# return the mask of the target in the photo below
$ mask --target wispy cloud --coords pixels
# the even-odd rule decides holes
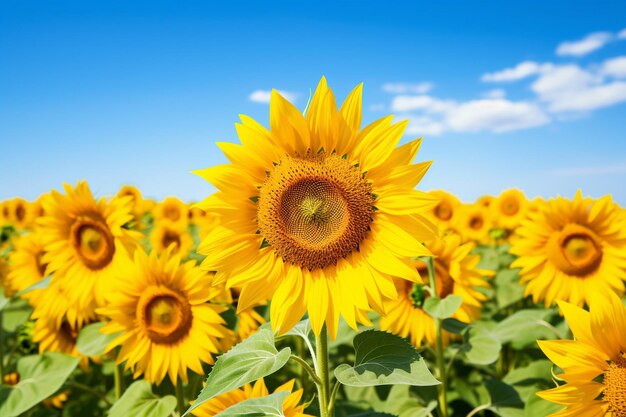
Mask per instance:
[[[428,92],[433,89],[433,84],[429,82],[424,82],[420,83],[387,83],[383,84],[382,88],[384,92],[395,94],[404,94],[411,93],[420,94],[424,94]]]
[[[626,78],[626,55],[606,60],[602,65],[600,72],[602,75],[611,76],[617,78]]]
[[[505,90],[501,89],[493,89],[488,91],[487,91],[482,94],[483,97],[486,98],[494,99],[503,98],[507,95],[506,94]]]
[[[487,82],[501,82],[516,81],[534,75],[538,74],[544,70],[547,64],[541,64],[531,61],[524,61],[514,67],[490,73],[482,74],[481,80]]]
[[[602,175],[621,174],[626,173],[626,163],[621,164],[605,166],[575,167],[558,169],[549,172],[553,175],[560,176],[573,176],[577,177],[582,176],[597,176]]]
[[[563,42],[557,46],[556,54],[560,56],[575,56],[577,57],[586,55],[596,50],[601,48],[613,39],[613,35],[609,32],[597,32],[589,34],[580,40]]]
[[[248,97],[250,101],[258,103],[262,103],[266,104],[270,102],[271,94],[271,90],[256,90],[251,93]],[[296,93],[278,90],[281,95],[291,102],[295,102],[298,96]]]
[[[626,28],[622,30],[617,34],[617,37],[620,39],[626,39]]]

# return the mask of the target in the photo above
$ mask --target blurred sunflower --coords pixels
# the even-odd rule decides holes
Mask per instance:
[[[489,207],[491,204],[495,199],[493,196],[487,195],[483,195],[476,200],[476,204],[479,205],[486,207]]]
[[[0,285],[5,296],[12,296],[15,290],[13,288],[8,278],[9,272],[10,274],[10,269],[8,264],[4,258],[0,256]]]
[[[3,202],[2,207],[2,217],[5,224],[9,224],[13,226],[17,229],[21,229],[25,228],[29,220],[29,203],[22,198],[18,197]]]
[[[477,268],[481,257],[470,253],[475,246],[473,242],[462,244],[460,236],[454,233],[450,233],[443,238],[432,241],[426,244],[435,257],[434,263],[437,293],[437,297],[444,298],[450,295],[457,295],[463,298],[463,302],[460,308],[452,317],[468,324],[480,316],[482,304],[488,297],[478,289],[490,287],[489,283],[484,279],[494,275],[493,271],[485,270]],[[436,339],[434,319],[422,309],[423,303],[428,296],[424,286],[429,284],[427,264],[421,261],[413,261],[413,265],[420,273],[422,280],[414,283],[403,280],[395,280],[399,296],[395,299],[386,302],[386,314],[381,317],[380,325],[383,330],[388,330],[403,337],[409,337],[413,345],[420,346],[424,338],[431,345],[435,344]],[[447,340],[449,335],[444,332]]]
[[[520,191],[516,189],[511,189],[503,192],[490,205],[491,215],[497,225],[503,228],[511,230],[516,228],[525,217],[527,212],[528,202],[524,194]]]
[[[143,198],[141,191],[137,187],[130,185],[125,185],[120,188],[117,194],[118,197],[123,197],[128,196],[131,200],[131,211],[133,215],[135,227],[141,230],[146,226],[143,223],[143,216],[153,208],[154,204],[152,201]]]
[[[153,214],[156,222],[171,222],[172,224],[182,228],[187,227],[189,220],[189,209],[187,205],[176,197],[168,197],[154,207]]]
[[[192,414],[199,417],[211,417],[232,406],[245,400],[264,397],[270,394],[263,379],[259,379],[253,385],[247,384],[242,387],[220,395],[204,403],[192,411]],[[293,392],[295,380],[292,379],[274,390],[274,393],[284,391],[290,392],[283,403],[283,417],[314,417],[304,413],[304,405],[299,405],[304,391],[300,389]]]
[[[95,305],[80,306],[79,304],[70,301],[71,289],[67,288],[67,283],[63,281],[53,281],[45,288],[33,290],[26,294],[29,302],[33,307],[33,311],[30,317],[35,320],[43,319],[54,322],[56,327],[60,328],[65,321],[72,328],[81,328],[86,324],[96,321]]]
[[[479,204],[474,204],[470,205],[464,205],[459,208],[454,224],[454,228],[467,240],[471,240],[479,242],[485,242],[489,236],[489,232],[492,227],[492,221],[490,215],[489,209]]]
[[[9,254],[9,261],[11,264],[11,269],[7,277],[7,285],[11,290],[12,293],[21,291],[30,287],[43,279],[46,275],[47,264],[43,263],[43,257],[45,253],[41,233],[33,232],[15,239],[14,246],[14,251]],[[38,297],[41,293],[40,291],[29,291],[21,297],[29,299]]]
[[[428,192],[438,200],[438,202],[428,213],[430,219],[443,231],[449,230],[454,223],[462,202],[460,202],[454,195],[442,190],[436,190]]]
[[[361,84],[354,89],[339,110],[333,94],[323,77],[315,92],[305,117],[276,91],[272,92],[270,107],[270,131],[244,115],[236,128],[242,144],[224,143],[218,144],[232,163],[197,171],[198,175],[212,183],[219,191],[197,205],[210,214],[216,215],[219,222],[202,242],[198,251],[206,256],[202,267],[216,272],[216,282],[226,282],[228,286],[242,286],[240,304],[247,305],[272,299],[270,314],[272,325],[281,333],[286,332],[308,312],[314,333],[320,334],[325,323],[331,336],[335,337],[340,314],[354,328],[357,319],[368,321],[363,311],[372,308],[383,311],[382,299],[397,297],[392,275],[414,281],[419,280],[418,272],[403,262],[410,257],[431,255],[420,242],[432,239],[437,232],[422,214],[437,203],[432,196],[414,189],[431,163],[411,164],[421,143],[418,139],[396,149],[406,127],[406,122],[391,125],[392,116],[378,120],[361,130]]]
[[[141,235],[122,227],[133,218],[130,212],[130,200],[126,198],[115,198],[108,203],[105,199],[95,200],[86,182],[80,181],[75,188],[68,184],[64,185],[65,195],[53,190],[42,202],[46,214],[38,222],[46,253],[41,261],[48,266],[48,273],[54,273],[54,280],[63,280],[71,303],[76,303],[79,309],[86,308],[95,302],[101,304],[113,269],[127,254],[127,250],[131,250],[136,246]]]
[[[66,321],[62,321],[60,326],[54,318],[45,317],[41,317],[36,320],[33,335],[33,341],[39,345],[39,350],[40,354],[46,352],[59,352],[80,358],[80,366],[84,369],[88,368],[89,358],[79,353],[76,344],[79,332],[83,326],[73,325]]]
[[[146,380],[159,384],[167,374],[174,385],[178,378],[187,383],[188,368],[199,374],[204,374],[202,363],[213,364],[215,355],[221,351],[221,339],[232,337],[232,332],[224,326],[225,322],[220,315],[228,307],[206,303],[219,295],[220,289],[212,286],[210,277],[196,266],[194,261],[182,263],[180,255],[172,255],[168,249],[159,256],[153,251],[149,256],[142,250],[137,249],[133,260],[127,258],[118,270],[119,274],[113,281],[116,291],[108,293],[106,306],[98,309],[98,313],[111,318],[101,331],[110,334],[121,332],[107,347],[107,353],[120,345],[120,350],[117,356],[117,363],[126,362],[125,368],[133,370],[136,378],[143,373]]]
[[[592,417],[596,416],[619,417],[626,417],[626,308],[618,296],[609,292],[605,294],[596,293],[591,298],[589,312],[571,304],[559,301],[559,306],[574,336],[574,340],[538,341],[539,346],[550,360],[564,371],[557,376],[567,384],[537,393],[544,399],[565,406],[564,410],[550,415],[556,417]]]
[[[193,240],[186,227],[182,228],[181,227],[169,222],[164,222],[162,223],[157,223],[150,233],[150,241],[151,249],[158,253],[162,253],[171,245],[173,248],[173,253],[179,254],[184,258],[189,254],[194,244]]]
[[[595,293],[605,294],[610,292],[623,293],[626,276],[626,217],[623,210],[612,202],[610,195],[594,201],[589,198],[583,198],[579,190],[573,200],[558,197],[543,204],[539,211],[529,213],[529,217],[523,221],[517,232],[517,237],[513,240],[510,252],[520,257],[512,263],[511,268],[521,268],[522,283],[526,284],[525,295],[532,295],[535,302],[544,301],[547,307],[558,299],[582,306]]]

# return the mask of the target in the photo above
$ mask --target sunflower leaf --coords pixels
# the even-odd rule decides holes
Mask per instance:
[[[284,401],[290,393],[287,391],[280,391],[264,397],[256,398],[251,398],[240,402],[215,415],[214,417],[284,417],[283,410],[283,403]]]
[[[425,386],[438,385],[439,383],[430,372],[423,359],[415,348],[406,340],[390,333],[374,330],[368,330],[357,335],[353,341],[356,354],[354,367],[344,364],[337,367],[334,373],[338,381],[347,386],[371,386],[400,384],[418,386]]]
[[[289,359],[291,351],[288,346],[279,352],[275,346],[274,334],[268,325],[264,325],[257,332],[234,347],[228,352],[219,356],[207,379],[205,386],[192,406],[186,411],[186,415],[203,403],[223,393],[230,391],[274,373],[283,367]]]
[[[152,387],[150,382],[145,380],[140,380],[135,382],[126,390],[122,396],[111,408],[107,417],[125,417],[129,416],[140,417],[169,417],[175,409],[177,404],[176,398],[171,395],[160,397],[156,396],[152,391]]]
[[[499,356],[501,348],[501,344],[497,338],[489,331],[475,326],[469,326],[464,333],[464,343],[461,349],[465,356],[466,360],[470,363],[480,365],[487,365],[496,361]]]
[[[90,357],[102,355],[107,345],[119,335],[119,333],[111,334],[104,334],[99,331],[104,326],[104,322],[98,322],[96,323],[90,324],[81,329],[78,335],[77,342],[77,349],[79,353]]]
[[[450,295],[443,299],[436,297],[430,297],[424,301],[423,310],[433,318],[444,319],[452,316],[461,306],[463,299],[461,296],[454,295]]]
[[[14,386],[0,386],[0,415],[4,417],[11,417],[20,415],[42,401],[56,393],[77,366],[79,359],[68,355],[54,352],[48,352],[41,355],[25,356],[18,361],[17,370],[21,380]]]

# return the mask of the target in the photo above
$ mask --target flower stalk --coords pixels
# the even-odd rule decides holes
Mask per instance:
[[[442,329],[442,320],[439,318],[434,318],[436,335],[436,347],[435,351],[436,357],[436,364],[438,372],[438,376],[441,383],[439,387],[438,395],[439,413],[440,417],[448,417],[447,402],[447,376],[444,352]],[[434,257],[429,257],[426,262],[428,267],[429,283],[434,295],[437,295],[436,279],[435,274],[434,261]]]

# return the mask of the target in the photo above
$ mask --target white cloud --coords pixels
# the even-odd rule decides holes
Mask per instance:
[[[622,30],[617,34],[617,37],[620,39],[626,39],[626,28]]]
[[[249,100],[253,102],[262,103],[266,104],[270,102],[271,94],[271,90],[256,90],[249,95]],[[297,94],[290,92],[278,90],[278,91],[284,98],[293,103],[297,98]]]
[[[433,88],[433,84],[429,82],[424,82],[419,84],[407,83],[385,83],[382,87],[383,91],[394,94],[405,94],[409,93],[424,94],[428,92]]]
[[[601,74],[617,78],[626,78],[626,56],[621,56],[604,61],[600,70]]]
[[[539,126],[548,123],[550,119],[539,107],[532,103],[523,101],[515,102],[500,98],[491,98],[461,102],[440,99],[428,96],[397,96],[392,103],[392,108],[397,111],[408,112],[399,116],[410,121],[406,133],[421,135],[438,135],[448,131],[457,132],[477,132],[481,131],[502,132]]]
[[[506,94],[505,90],[501,89],[493,89],[483,93],[482,96],[485,98],[489,98],[494,99],[503,98],[507,95]]]
[[[610,32],[597,32],[596,33],[592,33],[580,40],[563,42],[559,44],[556,50],[556,54],[560,56],[575,56],[577,57],[586,55],[602,47],[612,40],[613,36]]]
[[[574,64],[555,66],[541,75],[530,87],[536,93],[540,100],[546,103],[549,110],[554,112],[575,111],[588,111],[617,104],[626,101],[626,82],[616,81],[606,83],[601,74],[583,69]]]
[[[531,61],[524,61],[512,68],[508,68],[497,72],[483,74],[481,78],[482,81],[491,82],[500,82],[515,81],[534,75],[539,74],[550,66],[550,64],[541,64]]]

